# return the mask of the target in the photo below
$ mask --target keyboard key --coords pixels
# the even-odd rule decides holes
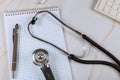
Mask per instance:
[[[104,10],[104,12],[109,13],[110,9],[109,7],[105,7]]]
[[[101,5],[105,5],[107,1],[105,0],[101,0]]]
[[[109,1],[105,4],[107,5],[105,6],[112,7],[112,5],[113,3]]]
[[[120,19],[120,12],[117,16],[117,19]]]
[[[108,0],[113,2],[115,0]]]
[[[111,16],[116,16],[117,12],[116,10],[111,10],[110,13]]]
[[[115,4],[120,4],[120,0],[115,0]]]
[[[118,9],[118,12],[120,12],[120,6]]]
[[[118,6],[114,4],[112,7],[113,9],[117,10]]]
[[[103,10],[104,6],[103,5],[99,5],[98,8],[99,10]]]

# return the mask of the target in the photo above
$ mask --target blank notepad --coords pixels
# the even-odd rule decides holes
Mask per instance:
[[[11,67],[12,57],[13,45],[13,41],[12,37],[13,37],[12,33],[13,29],[15,26],[15,24],[19,24],[20,28],[18,34],[19,32],[18,50],[17,66],[17,70],[15,75],[16,79],[14,80],[45,80],[44,76],[39,66],[34,65],[32,59],[32,55],[33,51],[40,48],[45,49],[48,51],[49,55],[49,63],[51,67],[53,73],[55,77],[55,80],[72,80],[70,65],[67,56],[63,53],[55,48],[47,44],[37,40],[31,37],[27,30],[27,26],[29,22],[30,22],[32,18],[36,13],[37,12],[44,9],[40,9],[39,8],[35,9],[23,10],[7,11],[4,15],[4,19],[6,34],[7,46],[8,52],[8,56],[10,77],[11,79]],[[53,43],[58,46],[65,50],[67,50],[66,49],[63,32],[62,29],[61,24],[48,14],[42,14],[38,16],[39,18],[35,25],[33,26],[32,27],[32,31],[36,36],[41,37],[41,38]],[[57,8],[51,8],[49,9],[45,9],[51,12],[60,18],[59,13],[59,9]]]

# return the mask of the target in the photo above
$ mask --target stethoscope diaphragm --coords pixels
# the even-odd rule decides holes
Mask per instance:
[[[49,57],[48,52],[44,49],[38,49],[33,52],[32,60],[33,58],[33,63],[38,66],[41,66],[41,69],[46,79],[47,80],[55,80],[54,76],[53,75],[52,71],[49,64],[48,65]]]
[[[33,52],[32,60],[33,58],[33,63],[39,66],[41,66],[47,64],[49,60],[49,56],[47,51],[43,49],[38,49]]]

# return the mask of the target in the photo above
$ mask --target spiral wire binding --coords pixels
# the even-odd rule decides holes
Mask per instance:
[[[24,15],[36,13],[43,10],[50,11],[57,11],[58,10],[57,6],[56,8],[39,8],[27,9],[13,10],[6,10],[5,12],[5,16],[9,16],[20,15]]]

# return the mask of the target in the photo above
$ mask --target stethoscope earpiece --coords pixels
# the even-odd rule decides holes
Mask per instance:
[[[35,24],[38,18],[34,17],[33,17],[30,23],[33,25]]]

